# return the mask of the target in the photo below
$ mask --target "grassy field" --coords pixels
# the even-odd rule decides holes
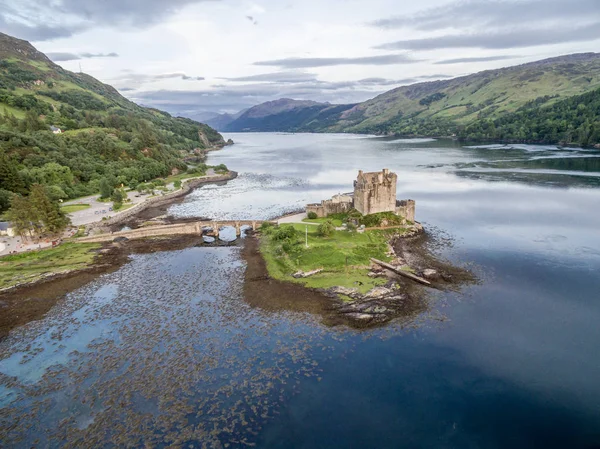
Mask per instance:
[[[56,274],[84,268],[90,265],[97,254],[92,251],[100,248],[100,244],[93,243],[85,244],[65,243],[56,248],[29,252],[7,256],[0,258],[0,289],[24,283],[33,282],[49,274]]]
[[[323,237],[317,234],[317,227],[308,227],[308,248],[305,247],[305,236],[306,226],[301,224],[287,225],[291,226],[297,231],[295,236],[291,239],[285,240],[277,240],[277,231],[273,229],[263,232],[261,239],[261,251],[266,262],[269,274],[276,279],[300,283],[313,288],[328,288],[336,286],[355,288],[364,293],[375,286],[385,284],[385,279],[373,279],[368,277],[371,256],[389,262],[387,239],[385,233],[380,231],[371,231],[360,234],[355,232],[341,231],[336,231],[329,237]],[[290,276],[298,270],[307,271],[313,270],[323,268],[322,272],[307,278],[296,279]]]
[[[91,207],[90,204],[71,204],[69,205],[65,205],[61,206],[61,210],[66,213],[71,213],[87,209]]]
[[[334,226],[337,227],[341,227],[343,223],[342,219],[336,218],[332,218],[322,217],[324,218],[320,218],[312,219],[306,218],[302,220],[303,222],[310,223],[320,224],[325,222],[327,221],[331,221]]]

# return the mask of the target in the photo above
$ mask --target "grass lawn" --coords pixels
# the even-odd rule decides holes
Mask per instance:
[[[114,206],[113,208],[113,212],[120,212],[128,209],[134,206],[136,204],[130,203],[125,203],[118,209],[114,209]]]
[[[299,232],[290,246],[274,239],[274,232],[263,233],[261,240],[261,251],[265,259],[269,274],[276,279],[300,283],[313,288],[327,288],[337,286],[356,288],[363,293],[378,285],[384,284],[387,280],[376,278],[368,278],[371,257],[389,262],[387,239],[385,233],[380,231],[369,231],[361,234],[355,232],[335,231],[331,237],[322,237],[318,235],[316,227],[309,227],[308,238],[308,248],[305,247],[305,234],[306,226],[301,224],[288,225],[293,227]],[[308,271],[323,268],[321,273],[302,279],[295,279],[290,275],[299,270]]]
[[[334,226],[337,227],[341,227],[343,223],[342,219],[334,218],[330,218],[324,217],[322,218],[311,219],[307,218],[306,218],[301,221],[308,223],[313,223],[320,224],[326,221],[331,221]]]
[[[71,204],[69,205],[65,205],[61,206],[61,210],[66,213],[71,213],[87,209],[91,207],[89,204]]]
[[[13,286],[18,284],[30,282],[40,279],[43,275],[60,273],[85,268],[91,264],[96,254],[93,250],[100,248],[100,244],[94,243],[64,243],[58,247],[54,248],[6,256],[0,258],[0,289]]]

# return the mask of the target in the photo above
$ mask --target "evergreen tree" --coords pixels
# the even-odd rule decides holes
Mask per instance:
[[[32,186],[29,198],[30,206],[35,212],[37,228],[36,234],[41,235],[45,234],[54,235],[58,235],[64,231],[68,225],[70,221],[64,212],[60,208],[58,203],[51,200],[44,185],[36,184]]]
[[[4,154],[0,153],[0,189],[8,190],[17,193],[24,194],[28,192],[25,183],[19,174],[16,164]]]
[[[34,233],[34,224],[35,218],[31,207],[27,198],[20,195],[15,195],[11,202],[11,206],[6,215],[7,219],[11,222],[15,232],[23,238],[30,236]]]

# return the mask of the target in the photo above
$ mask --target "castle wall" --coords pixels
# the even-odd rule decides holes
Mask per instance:
[[[308,204],[306,208],[307,214],[311,212],[316,213],[318,218],[323,218],[328,216],[329,214],[344,213],[348,212],[352,207],[352,197],[345,195],[335,195],[331,200],[324,200],[319,204]]]
[[[415,223],[415,200],[408,200],[404,200],[398,201],[396,209],[396,214],[401,217],[405,218],[406,220]]]

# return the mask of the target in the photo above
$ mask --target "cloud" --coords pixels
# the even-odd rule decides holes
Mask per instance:
[[[314,100],[336,104],[351,104],[364,101],[388,90],[392,86],[398,86],[431,79],[449,78],[451,75],[437,74],[401,79],[391,79],[376,77],[334,82],[312,79],[313,74],[302,72],[277,72],[248,77],[228,79],[226,83],[214,85],[198,90],[154,90],[140,91],[130,94],[131,99],[140,103],[164,109],[172,113],[176,113],[183,110],[208,110],[222,112],[236,112],[263,102],[284,98],[290,98],[302,100]],[[249,84],[232,84],[230,80],[239,81],[255,81]],[[287,82],[285,75],[299,78],[297,82]],[[305,75],[306,80],[299,80]]]
[[[259,74],[240,77],[228,78],[221,78],[221,79],[234,82],[266,82],[289,83],[294,83],[310,81],[316,81],[316,74],[312,73],[297,71],[287,71],[285,72],[279,72]]]
[[[162,21],[188,5],[212,0],[101,0],[55,0],[50,6],[46,0],[4,0],[0,14],[0,29],[9,34],[32,41],[40,41],[68,37],[84,30],[100,26],[124,26],[138,28],[146,28]]]
[[[443,60],[435,62],[433,64],[441,65],[445,65],[462,63],[485,62],[497,61],[518,58],[521,56],[515,55],[500,55],[498,56],[474,57],[467,57],[451,59]]]
[[[146,84],[164,80],[178,79],[186,81],[201,81],[206,79],[201,76],[190,76],[183,72],[178,72],[159,74],[153,74],[137,73],[130,70],[123,70],[123,75],[110,81],[117,89],[121,91],[134,91]]]
[[[81,58],[105,58],[109,57],[110,58],[119,56],[117,53],[113,52],[109,53],[80,53]]]
[[[257,26],[258,22],[253,16],[249,15],[247,15],[246,18],[247,19],[252,23]]]
[[[397,41],[380,45],[374,48],[389,50],[431,50],[456,48],[506,49],[538,46],[571,42],[579,42],[600,39],[600,22],[594,24],[575,28],[557,28],[541,29],[523,28],[491,32],[483,31],[461,34],[445,35],[426,38]]]
[[[475,25],[480,28],[514,26],[524,23],[528,25],[548,21],[564,23],[576,19],[587,21],[591,18],[599,19],[600,11],[598,0],[525,0],[521,1],[477,0],[469,0],[450,3],[446,5],[425,10],[414,15],[396,16],[370,22],[370,25],[386,29],[407,28],[415,28],[423,30],[450,28],[471,27]]]
[[[73,53],[65,52],[49,52],[45,54],[53,61],[58,62],[76,60],[91,58],[112,58],[120,56],[115,52],[108,53],[88,53],[86,52],[77,54]]]
[[[276,66],[282,68],[309,68],[346,65],[385,65],[408,64],[415,63],[421,61],[404,54],[388,54],[379,56],[359,57],[329,58],[324,57],[306,58],[288,58],[273,60],[255,62],[254,65],[263,66]]]

